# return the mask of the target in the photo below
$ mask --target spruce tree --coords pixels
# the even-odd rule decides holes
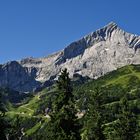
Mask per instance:
[[[6,112],[2,99],[2,94],[3,92],[1,88],[0,93],[0,139],[2,140],[6,140],[6,134],[7,124],[5,118],[5,112]]]
[[[105,137],[103,133],[103,127],[102,127],[104,119],[103,118],[103,111],[102,98],[102,94],[99,89],[100,88],[95,88],[95,90],[88,96],[90,96],[89,98],[89,102],[88,111],[86,115],[86,128],[85,126],[86,134],[88,136],[86,136],[88,140],[105,140]]]
[[[137,138],[138,130],[139,129],[138,126],[137,118],[136,116],[130,109],[128,101],[126,94],[120,101],[120,111],[117,122],[115,126],[115,132],[116,136],[118,139],[119,140],[135,140]]]
[[[13,125],[11,126],[9,136],[9,140],[21,140],[22,139],[24,135],[23,128],[21,126],[21,122],[20,117],[21,116],[17,115]]]
[[[77,109],[75,103],[74,94],[73,96],[72,90],[71,81],[69,77],[69,72],[68,74],[67,69],[63,69],[65,70],[62,70],[61,74],[58,79],[57,84],[58,92],[56,98],[56,99],[53,104],[52,112],[50,114],[50,122],[48,123],[47,130],[47,139],[50,140],[81,140],[80,134],[79,129],[80,131],[80,126],[78,122],[78,119],[76,115],[77,113]]]

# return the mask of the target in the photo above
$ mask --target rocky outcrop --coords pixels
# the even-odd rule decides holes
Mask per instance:
[[[126,65],[131,64],[140,64],[140,36],[135,35],[128,33],[123,30],[119,28],[117,24],[112,22],[104,27],[84,37],[79,40],[74,42],[69,45],[63,50],[57,53],[51,55],[47,57],[34,59],[35,58],[27,58],[22,60],[18,63],[10,65],[11,69],[6,70],[9,64],[2,65],[1,70],[2,72],[3,70],[2,77],[0,73],[0,85],[7,85],[18,90],[23,89],[30,90],[40,85],[39,83],[45,83],[45,86],[50,85],[58,76],[62,68],[67,68],[70,74],[71,79],[76,75],[88,78],[95,79],[111,71]],[[19,77],[19,72],[23,76]],[[17,86],[21,84],[23,86]]]
[[[29,75],[28,69],[24,67],[22,67],[19,63],[15,61],[10,61],[12,62],[9,62],[3,65],[1,65],[0,70],[0,86],[3,87],[7,87],[18,91],[22,91],[27,92],[31,91],[36,88],[40,85],[40,82],[36,81],[32,75]]]

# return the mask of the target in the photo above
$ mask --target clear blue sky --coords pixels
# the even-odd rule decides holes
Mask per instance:
[[[55,52],[62,49],[70,43],[95,30],[105,25],[111,21],[115,21],[118,25],[127,31],[133,33],[140,35],[140,0],[0,0],[0,64],[10,60],[18,60],[22,58],[31,56],[36,57],[46,56],[51,53]]]

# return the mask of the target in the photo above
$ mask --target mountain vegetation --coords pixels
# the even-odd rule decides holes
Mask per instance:
[[[16,135],[24,140],[49,140],[53,139],[70,140],[132,140],[140,140],[140,74],[140,65],[129,65],[111,72],[95,80],[86,81],[86,83],[73,85],[69,78],[67,70],[63,70],[61,74],[58,79],[58,82],[49,88],[44,88],[42,91],[32,94],[28,97],[23,99],[20,103],[11,103],[5,102],[7,108],[7,112],[4,112],[5,116],[2,115],[2,121],[6,120],[7,124],[9,123],[12,128],[14,132],[18,132]],[[11,129],[0,133],[5,135],[4,136],[8,135],[10,138],[11,132],[10,134]],[[4,127],[5,128],[0,130],[5,130],[8,128]]]
[[[51,113],[49,113],[50,117],[50,120],[47,125],[46,134],[46,139],[52,140],[56,139],[57,140],[81,140],[80,131],[80,125],[78,122],[78,117],[75,115],[78,113],[77,108],[75,105],[75,102],[74,97],[72,93],[72,89],[70,81],[69,74],[67,71],[67,69],[64,69],[59,77],[57,82],[58,92],[55,99],[53,104],[51,105],[54,106],[50,109],[52,109]]]

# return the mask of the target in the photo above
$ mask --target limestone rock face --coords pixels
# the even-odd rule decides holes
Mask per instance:
[[[37,88],[40,84],[40,83],[36,81],[33,77],[28,74],[28,69],[22,67],[19,63],[15,61],[10,61],[12,62],[9,62],[5,64],[0,66],[0,86],[3,87],[7,87],[18,91],[22,91],[27,92],[31,91],[35,88]]]
[[[9,69],[9,64],[2,65],[0,69],[0,85],[7,85],[20,90],[20,86],[21,82],[23,86],[27,92],[29,87],[30,91],[32,89],[39,86],[40,82],[43,83],[48,83],[56,79],[63,68],[67,68],[70,74],[71,79],[76,74],[81,75],[84,77],[88,77],[92,79],[95,79],[111,71],[126,65],[131,64],[140,64],[140,36],[135,35],[128,33],[123,30],[119,28],[117,24],[112,22],[104,27],[84,37],[79,40],[74,42],[69,45],[63,50],[47,57],[41,58],[27,58],[22,60],[17,64],[12,64]],[[25,85],[22,83],[27,83]],[[22,76],[17,75],[21,74]]]

